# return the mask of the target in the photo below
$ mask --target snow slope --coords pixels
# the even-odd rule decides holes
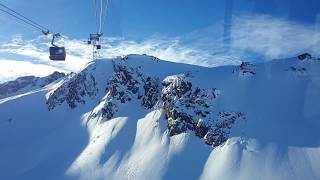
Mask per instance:
[[[0,100],[0,179],[203,179],[320,179],[320,120],[320,61],[311,57],[302,61],[297,58],[278,60],[256,65],[244,63],[238,66],[228,66],[211,68],[167,62],[150,56],[130,55],[125,57],[112,60],[98,60],[88,64],[84,71],[66,76],[63,80],[34,91]]]

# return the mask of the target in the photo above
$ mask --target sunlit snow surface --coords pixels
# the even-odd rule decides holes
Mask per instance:
[[[99,104],[99,100],[104,96],[105,83],[112,74],[112,62],[102,60],[95,62],[97,66],[94,73],[97,79],[100,91],[95,99],[86,98],[86,104],[70,109],[65,103],[52,111],[47,110],[46,99],[50,92],[64,82],[59,82],[26,94],[0,100],[0,179],[128,179],[148,180],[153,179],[200,179],[204,180],[219,179],[291,179],[320,179],[320,139],[319,135],[320,127],[320,62],[300,62],[295,58],[275,61],[256,65],[255,70],[257,74],[253,76],[243,76],[239,71],[232,71],[238,68],[231,66],[212,68],[206,68],[163,61],[155,61],[146,56],[130,55],[127,64],[131,67],[141,66],[146,74],[156,76],[162,79],[170,75],[182,74],[187,72],[192,74],[192,83],[203,88],[212,87],[219,89],[221,93],[216,106],[217,109],[230,109],[247,113],[247,120],[239,121],[232,130],[231,138],[224,144],[216,148],[210,147],[190,132],[171,137],[167,134],[165,118],[161,107],[149,110],[145,110],[136,100],[122,105],[116,117],[108,121],[101,123],[96,119],[86,121],[89,114]],[[307,72],[299,72],[291,71],[291,66],[298,67],[305,67]]]

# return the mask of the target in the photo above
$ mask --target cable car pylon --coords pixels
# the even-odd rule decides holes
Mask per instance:
[[[95,19],[96,23],[97,33],[90,34],[87,43],[88,45],[92,45],[92,59],[95,60],[99,55],[99,50],[103,49],[102,48],[101,43],[101,38],[103,35],[102,28],[103,30],[104,23],[106,19],[107,9],[109,5],[109,0],[103,1],[104,0],[100,0],[99,14],[98,16],[97,7],[97,0],[93,0],[94,6],[94,11]]]

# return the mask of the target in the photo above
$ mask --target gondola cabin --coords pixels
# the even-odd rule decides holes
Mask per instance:
[[[65,61],[66,56],[66,52],[64,47],[61,47],[53,46],[49,48],[50,56],[49,55],[50,60],[57,61]]]

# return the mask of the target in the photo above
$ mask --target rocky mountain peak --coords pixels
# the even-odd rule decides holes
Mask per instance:
[[[134,99],[141,101],[141,106],[147,109],[152,109],[157,102],[159,94],[159,81],[156,77],[152,77],[142,74],[140,68],[138,67],[135,68],[126,66],[123,62],[118,63],[114,62],[113,67],[114,72],[110,79],[108,80],[105,91],[106,93],[105,97],[100,101],[100,105],[92,112],[90,118],[95,117],[100,117],[101,121],[105,121],[113,118],[118,109],[120,105],[130,101]]]
[[[97,83],[94,76],[90,73],[91,66],[76,74],[74,73],[69,74],[69,76],[64,79],[64,83],[50,94],[46,102],[49,110],[53,110],[57,105],[61,105],[62,103],[66,102],[70,108],[75,108],[79,104],[85,104],[86,101],[83,99],[86,97],[92,97],[98,93]]]
[[[93,64],[77,74],[70,75],[61,86],[52,92],[47,101],[48,109],[52,110],[57,106],[65,102],[71,108],[76,108],[78,105],[86,103],[87,98],[94,99],[99,97],[97,95],[99,91],[104,91],[103,96],[97,103],[98,104],[91,112],[86,122],[88,122],[95,118],[97,122],[102,123],[116,117],[119,110],[123,104],[133,101],[137,102],[145,109],[162,108],[167,122],[167,128],[170,136],[176,135],[190,131],[210,145],[217,146],[226,141],[233,125],[237,120],[246,117],[243,113],[239,112],[219,111],[215,108],[215,103],[220,95],[220,90],[213,88],[202,88],[193,84],[193,79],[190,72],[178,75],[174,75],[168,76],[161,80],[160,77],[146,74],[142,66],[133,66],[128,63],[129,57],[127,57],[112,61],[112,66],[113,72],[109,72],[110,75],[106,82],[96,82],[95,74],[96,69]],[[98,83],[102,86],[98,87]]]

